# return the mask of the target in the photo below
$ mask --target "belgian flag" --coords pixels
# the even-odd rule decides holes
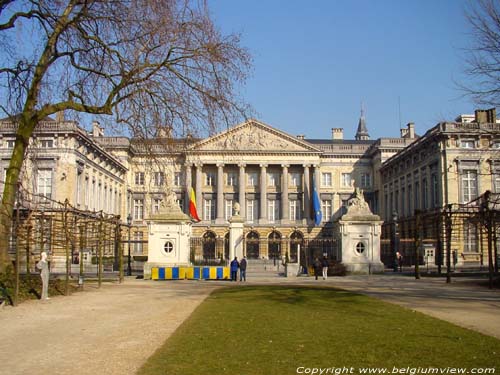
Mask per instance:
[[[195,193],[193,188],[191,188],[189,206],[189,212],[192,218],[198,222],[202,220],[199,217],[197,212],[196,201]]]

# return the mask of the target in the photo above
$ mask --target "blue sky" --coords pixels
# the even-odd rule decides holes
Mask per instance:
[[[418,133],[423,134],[428,128],[443,120],[452,120],[461,113],[472,113],[476,107],[454,84],[465,79],[463,72],[464,47],[470,46],[471,42],[465,17],[466,0],[317,0],[313,1],[283,0],[213,0],[209,5],[216,23],[224,33],[233,32],[242,33],[242,44],[251,50],[254,61],[251,75],[242,91],[243,96],[254,108],[258,119],[293,135],[305,134],[307,138],[329,138],[333,127],[344,127],[344,137],[350,139],[354,137],[360,114],[360,105],[364,103],[367,126],[372,139],[384,136],[398,136],[400,123],[404,126],[409,122],[414,122]]]

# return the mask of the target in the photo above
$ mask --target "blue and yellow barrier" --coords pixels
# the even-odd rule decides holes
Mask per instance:
[[[209,266],[205,267],[153,267],[151,270],[151,280],[170,280],[187,279],[196,280],[200,279],[211,280],[218,280],[229,279],[230,272],[228,267],[222,267]]]

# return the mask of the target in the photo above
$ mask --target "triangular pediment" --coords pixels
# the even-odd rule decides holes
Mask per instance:
[[[191,150],[196,151],[228,151],[273,152],[309,152],[318,153],[322,151],[307,142],[292,136],[268,125],[255,120],[249,120],[245,122],[218,134],[196,143],[192,145]]]

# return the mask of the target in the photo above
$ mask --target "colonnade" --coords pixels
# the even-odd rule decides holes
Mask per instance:
[[[240,215],[246,218],[246,206],[248,189],[247,176],[248,167],[256,168],[260,169],[258,189],[254,191],[259,194],[259,223],[266,223],[268,216],[268,171],[271,167],[275,170],[276,165],[280,167],[280,177],[281,181],[279,189],[275,192],[280,194],[280,221],[285,222],[290,220],[289,199],[290,187],[289,178],[290,174],[289,171],[291,167],[296,171],[299,166],[302,171],[300,187],[295,192],[302,195],[303,209],[303,218],[311,218],[311,174],[315,180],[315,186],[320,187],[320,169],[318,164],[280,164],[262,163],[256,164],[238,163],[238,183],[237,190],[240,207]],[[225,184],[224,177],[225,167],[230,165],[234,168],[234,164],[225,164],[221,163],[207,164],[198,163],[196,164],[185,164],[185,201],[187,211],[189,206],[191,188],[195,189],[196,203],[199,217],[203,220],[203,211],[205,208],[203,204],[204,182],[205,167],[217,167],[217,177],[215,194],[217,203],[216,210],[216,223],[224,223],[224,204]],[[194,169],[194,187],[193,184],[193,167]]]

